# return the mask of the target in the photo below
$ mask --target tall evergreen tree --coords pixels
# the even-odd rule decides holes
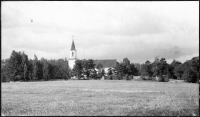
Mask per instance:
[[[38,62],[39,62],[37,57],[38,56],[34,55],[33,66],[33,78],[31,79],[36,80],[40,79],[39,78],[39,67]]]
[[[43,61],[43,80],[49,80],[50,76],[49,78],[50,75],[49,72],[49,63],[48,65],[47,61]]]
[[[24,81],[27,81],[28,79],[28,68],[26,64],[24,66]]]
[[[30,59],[28,63],[28,78],[29,80],[33,80],[33,66],[34,64],[32,59]]]
[[[17,52],[13,50],[10,57],[8,64],[8,71],[10,75],[10,80],[13,81],[11,80],[16,81],[22,80],[23,76],[23,74],[22,67],[23,69],[22,64],[22,57],[20,52]]]

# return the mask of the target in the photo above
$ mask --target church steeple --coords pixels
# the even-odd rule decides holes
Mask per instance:
[[[71,49],[72,50],[77,50],[75,49],[74,38],[72,42]],[[71,37],[73,38],[73,36]]]
[[[73,37],[72,35],[72,40],[73,38],[70,52],[70,56],[68,60],[70,68],[72,69],[75,64],[75,62],[77,59],[77,49],[76,51]]]

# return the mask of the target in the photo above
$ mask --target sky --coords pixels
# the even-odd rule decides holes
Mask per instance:
[[[155,57],[165,58],[169,64],[173,59],[183,62],[199,55],[199,1],[195,1],[191,2],[187,1],[182,1],[178,2],[174,1],[166,2],[133,2],[128,1],[124,2],[110,1],[106,2],[100,1],[96,2],[88,1],[56,1],[52,2],[46,1],[3,1],[1,4],[1,59],[5,59],[10,57],[12,50],[24,52],[30,59],[34,59],[34,53],[39,59],[41,58],[52,59],[69,58],[69,52],[71,48],[72,40],[72,34],[74,40],[78,59],[116,59],[120,63],[126,56],[132,63],[143,63],[147,60],[154,61]]]

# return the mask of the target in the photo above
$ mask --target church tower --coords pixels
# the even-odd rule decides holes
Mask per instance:
[[[75,61],[77,60],[77,52],[75,48],[74,40],[73,39],[70,52],[70,56],[68,60],[69,64],[69,66],[72,70],[74,65],[75,65]]]

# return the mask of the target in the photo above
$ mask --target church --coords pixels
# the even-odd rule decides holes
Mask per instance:
[[[111,59],[97,60],[98,59],[95,60],[93,59],[95,65],[95,69],[96,67],[99,63],[102,64],[103,68],[105,71],[106,73],[109,68],[113,68],[116,67],[117,60],[115,59]],[[74,65],[75,65],[75,61],[77,60],[77,49],[76,51],[74,40],[72,40],[72,43],[70,51],[70,55],[68,60],[69,66],[72,70]]]
[[[77,60],[77,52],[75,48],[74,40],[73,39],[70,51],[70,56],[68,60],[68,61],[69,66],[72,70],[74,65],[75,65],[75,61]]]

